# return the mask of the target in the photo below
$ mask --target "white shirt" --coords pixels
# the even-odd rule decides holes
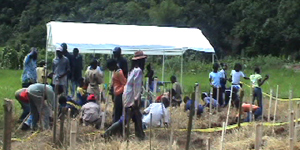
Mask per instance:
[[[216,72],[211,72],[209,75],[209,79],[213,80],[212,81],[212,85],[217,88],[221,87],[220,80],[221,82],[221,76],[220,72],[214,73]]]
[[[169,123],[170,119],[169,113],[167,109],[165,108],[164,104],[160,103],[153,103],[143,111],[146,113],[147,113],[147,115],[143,117],[142,122],[146,124],[147,127],[150,126],[150,114],[152,114],[152,127],[160,127],[165,122],[168,123]],[[162,119],[164,119],[164,122],[163,121]]]
[[[226,78],[225,70],[223,69],[218,73],[220,73],[220,77],[224,79]]]
[[[99,66],[98,65],[96,69],[104,78],[104,73],[103,72]],[[91,68],[91,66],[89,66],[88,65],[87,70],[90,70]]]
[[[239,84],[242,76],[243,79],[245,76],[243,72],[241,71],[237,72],[234,70],[231,71],[232,80],[232,84]]]

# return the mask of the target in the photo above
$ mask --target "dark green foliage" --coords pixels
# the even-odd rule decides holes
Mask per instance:
[[[5,50],[9,55],[5,55],[7,58],[20,55],[20,45],[27,45],[26,48],[33,47],[45,48],[46,34],[46,23],[53,20],[60,21],[90,22],[103,23],[126,24],[167,26],[188,27],[195,27],[201,29],[215,49],[220,58],[230,55],[239,55],[243,52],[246,56],[269,55],[287,57],[292,55],[291,59],[299,59],[300,35],[300,1],[296,0],[263,0],[257,1],[235,0],[108,0],[30,0],[26,1],[22,0],[7,0],[1,1],[0,12],[0,46],[5,47],[10,47]],[[10,67],[17,67],[20,61],[16,62],[10,62]]]

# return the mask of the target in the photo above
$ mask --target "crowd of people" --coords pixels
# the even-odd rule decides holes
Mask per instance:
[[[219,64],[217,63],[213,64],[213,70],[209,75],[209,83],[212,90],[207,93],[205,92],[201,93],[202,102],[195,101],[194,106],[192,106],[192,101],[195,100],[195,93],[190,96],[183,97],[183,90],[175,75],[170,77],[171,88],[157,97],[146,96],[146,99],[150,100],[150,105],[144,105],[143,111],[141,111],[142,95],[145,93],[150,93],[158,89],[154,89],[154,71],[149,63],[145,68],[147,56],[141,51],[136,51],[131,60],[131,68],[128,69],[127,59],[122,56],[122,51],[120,47],[113,48],[113,58],[106,61],[106,68],[112,72],[111,84],[109,88],[114,106],[112,124],[104,133],[104,137],[109,137],[113,135],[122,135],[123,127],[132,120],[135,126],[135,135],[141,140],[145,138],[144,130],[150,126],[157,127],[167,127],[170,123],[170,113],[167,107],[180,107],[183,100],[184,104],[184,111],[189,111],[193,108],[196,108],[199,118],[206,109],[213,108],[224,107],[232,105],[238,108],[242,105],[243,110],[249,114],[244,121],[249,121],[251,116],[249,107],[253,108],[255,119],[260,119],[263,110],[262,99],[262,92],[261,87],[270,76],[261,77],[259,67],[254,69],[254,73],[249,78],[244,75],[241,64],[236,63],[229,77],[227,74],[227,65],[223,63]],[[58,116],[62,115],[61,111],[65,108],[71,109],[71,117],[79,117],[84,125],[92,125],[99,129],[101,124],[102,111],[100,106],[104,97],[103,90],[100,85],[104,83],[104,71],[96,59],[92,60],[83,75],[83,60],[78,48],[73,48],[73,54],[69,54],[66,42],[56,49],[56,56],[53,60],[52,71],[48,75],[45,61],[40,61],[37,65],[38,56],[38,52],[36,48],[32,48],[30,53],[24,58],[24,70],[22,76],[22,88],[15,93],[15,97],[19,102],[23,110],[23,112],[18,121],[23,122],[22,130],[27,130],[29,129],[38,130],[38,121],[41,120],[44,129],[49,129],[53,116],[54,108],[59,108]],[[240,105],[240,100],[243,96],[242,84],[240,82],[242,78],[247,80],[251,80],[253,92],[253,100],[252,104],[244,103]],[[145,77],[149,79],[148,85],[143,82]],[[168,82],[162,81],[157,83],[165,84]],[[231,86],[227,86],[227,81],[231,82]],[[253,105],[256,98],[258,105]],[[57,96],[59,107],[56,103],[56,95]],[[52,83],[47,83],[49,78]],[[229,104],[230,98],[233,103]],[[146,68],[147,73],[143,74]],[[146,86],[150,87],[148,88],[142,88]],[[149,91],[144,90],[149,89]]]

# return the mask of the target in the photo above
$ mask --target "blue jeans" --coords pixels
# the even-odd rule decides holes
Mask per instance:
[[[262,115],[262,108],[259,108],[254,112],[254,116],[256,120]],[[245,118],[245,122],[249,122],[250,120],[251,115],[249,111],[247,114],[247,118]],[[252,118],[251,120],[253,120]]]
[[[79,84],[78,81],[74,80],[72,80],[71,92],[71,96],[74,97],[76,90]]]
[[[258,106],[261,108],[263,108],[262,99],[262,89],[258,87],[256,87],[255,89],[254,87],[253,100],[252,102],[254,105],[255,99],[257,99]]]
[[[22,101],[19,100],[19,102],[23,110],[23,111],[19,119],[21,120],[19,121],[23,121],[27,116],[30,112],[30,103],[26,103]]]

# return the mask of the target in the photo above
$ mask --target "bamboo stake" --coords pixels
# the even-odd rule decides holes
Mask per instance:
[[[209,128],[211,128],[212,112],[213,99],[212,96],[213,89],[211,86],[210,96],[210,100],[209,113]]]
[[[57,98],[58,90],[58,85],[60,84],[56,84],[55,87],[55,96],[54,109],[53,124],[53,139],[52,140],[54,141],[52,141],[55,145],[56,141],[56,128],[57,116],[58,106],[57,108],[58,102]]]
[[[260,123],[256,125],[256,129],[255,142],[255,150],[260,150],[262,142],[261,143],[262,137],[262,126]]]
[[[149,95],[149,79],[147,76],[146,81],[146,85],[145,94],[144,107],[145,109],[147,106],[147,102]]]
[[[153,91],[154,99],[155,97],[154,101],[156,102],[157,88],[157,80],[159,79],[155,78],[154,79]]]
[[[292,137],[294,137],[294,111],[291,111],[290,115],[290,119],[289,124],[290,125],[289,128],[289,134],[290,148],[288,149],[293,150],[294,149],[294,145],[295,141],[293,140],[296,140]]]
[[[122,103],[123,107],[122,111],[123,113],[122,112],[123,116],[122,127],[122,132],[124,142],[126,138],[125,131],[125,126],[126,114],[125,110],[124,99],[122,99]]]
[[[222,129],[221,143],[220,146],[221,144],[220,149],[221,150],[225,149],[224,148],[224,137],[226,133],[226,127],[225,122],[223,122]]]
[[[278,100],[278,95],[279,87],[277,84],[276,95],[276,99],[274,109],[274,113],[273,124],[275,124],[276,120],[276,115]],[[275,135],[274,127],[273,125],[273,132]]]
[[[270,89],[270,96],[269,103],[268,116],[268,122],[270,122],[271,109],[272,103],[273,91],[274,90]]]
[[[13,107],[12,100],[6,99],[5,100],[3,105],[4,109],[4,127],[3,138],[4,136],[3,143],[3,150],[11,150],[11,137],[12,131],[13,125],[12,127],[13,122],[12,124],[13,118]]]
[[[252,111],[253,109],[252,105],[254,104],[254,99],[255,101],[253,94],[253,90],[254,90],[251,86],[250,90],[249,94],[250,92],[250,100],[249,104],[251,104],[250,106],[250,110],[249,114],[250,112],[249,116],[250,114],[249,122],[252,122],[253,115]],[[252,85],[251,81],[250,80],[250,85]],[[251,101],[252,98],[252,103]]]
[[[152,113],[150,113],[150,138],[149,139],[150,143],[149,141],[150,145],[150,150],[151,150],[151,140],[152,134],[151,136],[152,132],[152,129],[151,131],[152,127]]]
[[[189,115],[188,128],[187,133],[187,137],[186,148],[184,149],[189,150],[190,139],[192,126],[194,111],[194,107],[191,107]],[[193,100],[192,98],[192,104],[190,105],[194,106],[195,102],[194,98]]]
[[[289,112],[293,111],[292,110],[292,99],[291,101],[292,97],[292,90],[289,90]],[[289,113],[289,119],[291,117]]]
[[[207,146],[206,150],[210,150],[211,144],[211,139],[209,137],[207,140]]]
[[[127,124],[126,133],[127,147],[128,149],[129,143],[129,136],[130,124],[131,112],[132,110],[127,111],[129,112],[125,112],[128,113],[128,117]],[[124,123],[126,119],[126,116],[124,116]],[[131,109],[133,108],[129,108],[127,109]],[[138,107],[137,105],[136,107]]]
[[[74,118],[72,121],[71,119],[71,124],[70,139],[70,150],[76,149],[76,143],[77,129],[77,122]]]
[[[225,133],[226,135],[226,130],[228,123],[230,110],[231,106],[232,96],[233,86],[231,86],[231,90],[229,103],[227,115],[225,127]]]

